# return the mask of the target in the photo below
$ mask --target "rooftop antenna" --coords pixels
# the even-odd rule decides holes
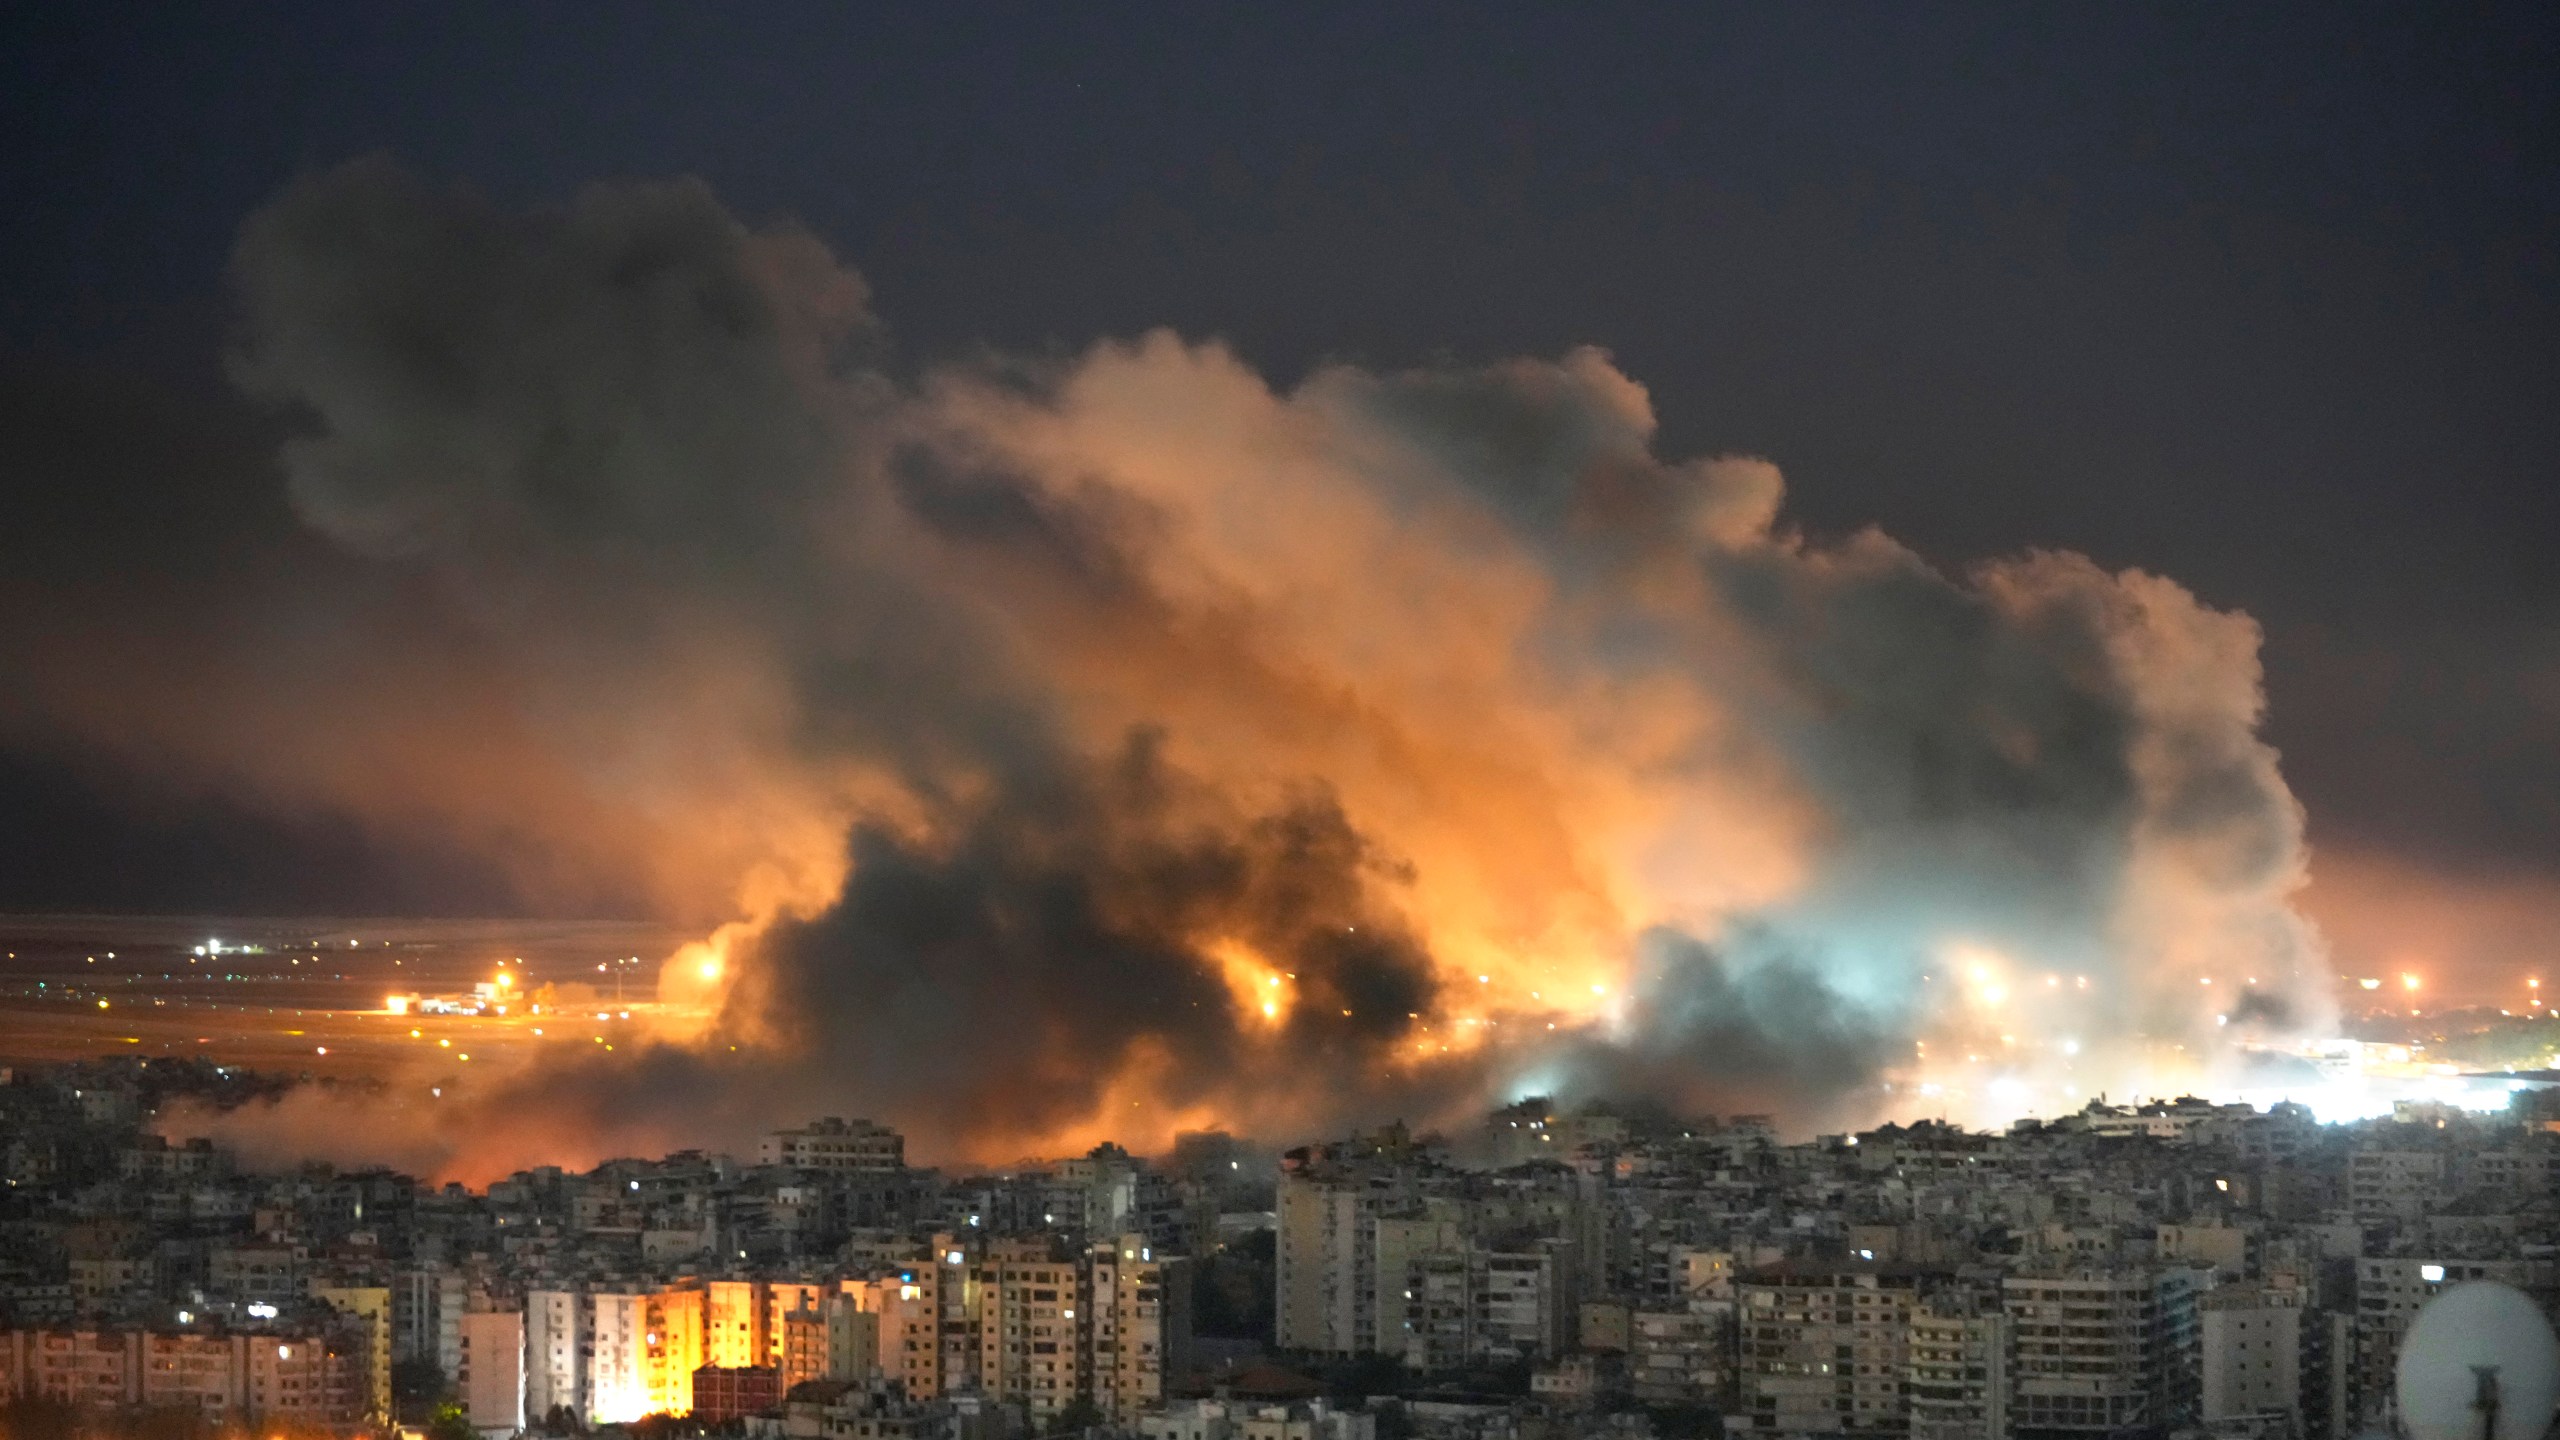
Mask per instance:
[[[2519,1291],[2498,1282],[2476,1281],[2451,1287],[2428,1302],[2409,1329],[2396,1367],[2396,1392],[2403,1427],[2410,1440],[2542,1440],[2560,1403],[2560,1341],[2536,1305]]]

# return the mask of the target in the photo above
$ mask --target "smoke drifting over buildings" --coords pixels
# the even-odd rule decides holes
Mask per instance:
[[[363,563],[345,591],[275,585],[238,601],[245,680],[205,683],[187,736],[128,721],[109,741],[290,805],[429,831],[548,885],[619,888],[722,937],[670,964],[663,987],[717,1016],[645,1055],[590,1053],[499,1082],[439,1115],[456,1154],[526,1095],[596,1137],[641,1114],[658,1137],[856,1106],[910,1130],[927,1151],[1001,1153],[1212,1122],[1277,1135],[1399,1112],[1418,1120],[1524,1087],[1821,1119],[1994,1108],[2212,1076],[2242,1034],[2320,1024],[2329,1001],[2318,943],[2288,902],[2303,870],[2300,813],[2261,740],[2257,628],[2159,577],[2041,552],[1946,575],[1878,532],[1818,541],[1788,528],[1779,471],[1756,458],[1662,459],[1646,391],[1600,352],[1391,374],[1330,367],[1280,389],[1221,347],[1157,333],[1073,356],[899,372],[858,277],[802,231],[742,225],[695,183],[597,185],[565,208],[521,215],[373,161],[302,182],[243,229],[237,379],[293,419],[284,465],[297,513]],[[37,701],[90,714],[76,677]]]

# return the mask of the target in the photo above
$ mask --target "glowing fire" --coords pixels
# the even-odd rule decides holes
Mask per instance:
[[[529,614],[486,637],[501,653],[485,725],[422,670],[447,728],[360,727],[334,768],[294,755],[284,777],[337,774],[357,817],[428,818],[663,897],[669,914],[742,917],[658,960],[656,1002],[592,1044],[627,1055],[645,1034],[696,1045],[706,1074],[806,1017],[767,1014],[780,997],[832,1005],[821,1044],[773,1054],[761,1095],[865,1084],[935,1142],[992,1154],[1204,1124],[1301,1135],[1443,1062],[1453,1083],[1411,1090],[1457,1107],[1585,1045],[1710,1093],[1756,1085],[1824,1020],[1861,1040],[1810,1060],[1787,1082],[1819,1104],[1997,1119],[2074,1105],[2091,1090],[2208,1084],[2262,1013],[2319,1023],[2321,949],[2293,911],[2302,820],[2263,741],[2259,628],[2157,576],[2043,551],[1949,575],[1877,531],[1824,540],[1783,522],[1784,482],[1768,460],[1659,454],[1653,398],[1600,351],[1390,375],[1335,365],[1280,386],[1222,347],[1156,333],[1021,374],[962,366],[911,379],[834,367],[865,288],[807,235],[733,226],[732,244],[671,254],[681,293],[758,296],[759,326],[695,355],[688,330],[629,354],[580,354],[665,328],[602,255],[655,254],[672,192],[600,190],[575,225],[488,226],[483,202],[421,190],[410,202],[471,217],[421,234],[496,234],[498,254],[432,268],[493,314],[536,275],[560,293],[457,383],[417,389],[400,366],[350,375],[313,357],[380,352],[383,307],[313,303],[329,286],[250,286],[254,334],[287,337],[247,366],[319,431],[296,461],[301,508],[340,539],[416,538],[472,592],[520,593]],[[350,171],[299,186],[246,235],[245,278],[332,275],[413,297],[423,252],[323,218],[372,212],[381,175]],[[930,894],[926,940],[845,925],[794,963],[855,965],[914,1004],[876,1006],[862,985],[783,986],[751,947],[778,917],[864,916],[852,837],[896,836],[905,890]],[[1153,959],[1199,954],[1230,1015],[1081,1003],[1114,983],[1085,932],[1041,933],[1041,896],[1084,896],[1095,926]],[[566,484],[579,518],[485,553],[484,487],[456,486],[430,437],[452,432],[522,479],[534,515]],[[1686,993],[1648,969],[1662,936],[1711,957]],[[842,1062],[935,1044],[948,1068]],[[1119,863],[1149,845],[1216,865]],[[1374,958],[1351,922],[1396,929]],[[1038,1016],[993,1016],[1030,989]]]
[[[1265,1026],[1276,1029],[1284,1025],[1296,1002],[1295,977],[1276,968],[1240,941],[1223,940],[1208,946],[1208,955],[1217,964],[1239,1015],[1258,1017]]]

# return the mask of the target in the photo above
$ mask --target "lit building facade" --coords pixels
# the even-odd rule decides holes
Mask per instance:
[[[1080,1288],[1085,1302],[1075,1330],[1088,1393],[1106,1418],[1124,1424],[1164,1402],[1166,1380],[1189,1368],[1191,1278],[1187,1261],[1155,1254],[1140,1234],[1130,1233],[1113,1243],[1099,1243],[1088,1251]]]
[[[760,1142],[759,1159],[763,1164],[824,1171],[895,1172],[904,1168],[903,1137],[897,1132],[863,1119],[847,1120],[830,1117],[804,1127],[767,1133]]]
[[[525,1311],[485,1311],[465,1314],[459,1320],[461,1363],[458,1383],[467,1416],[474,1429],[516,1431],[526,1426],[526,1360],[527,1340]]]
[[[1910,1321],[1925,1283],[1944,1277],[1938,1272],[1893,1262],[1787,1262],[1747,1272],[1736,1284],[1739,1333],[1741,1423],[1752,1429],[1787,1434],[1901,1434],[1909,1421],[1903,1393],[1910,1371]]]
[[[368,1338],[369,1365],[366,1377],[365,1414],[374,1419],[390,1418],[394,1315],[393,1290],[386,1286],[343,1285],[314,1283],[308,1293],[361,1324]]]
[[[344,1427],[365,1422],[371,1343],[360,1327],[332,1333],[251,1333],[204,1331],[18,1329],[0,1332],[0,1399],[34,1398],[99,1409],[151,1408],[190,1411],[216,1423],[229,1420]]]

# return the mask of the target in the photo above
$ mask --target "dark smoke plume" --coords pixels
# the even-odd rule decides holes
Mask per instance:
[[[861,281],[800,230],[744,227],[696,183],[595,186],[565,208],[520,215],[372,161],[302,182],[243,228],[237,378],[293,426],[283,457],[293,506],[355,578],[341,596],[274,589],[241,602],[256,684],[202,675],[203,727],[118,722],[107,739],[176,776],[220,771],[244,789],[390,831],[423,826],[553,887],[641,893],[662,916],[726,930],[667,966],[663,991],[707,1017],[643,1055],[564,1057],[444,1112],[430,1162],[486,1171],[498,1116],[542,1095],[560,1136],[736,1142],[736,1127],[858,1109],[913,1128],[927,1153],[998,1152],[1215,1123],[1293,1134],[1390,1114],[1437,1119],[1510,1092],[1643,1093],[1683,1107],[1774,1109],[1798,1124],[1910,1109],[2061,1107],[2094,1090],[2176,1086],[2215,1074],[2234,988],[2253,1027],[2323,1014],[2325,967],[2288,900],[2301,875],[2300,815],[2261,740],[2256,627],[2157,577],[2041,552],[1948,576],[1876,532],[1822,544],[1782,524],[1783,483],[1764,460],[1657,458],[1649,397],[1600,352],[1390,375],[1333,367],[1279,393],[1225,350],[1158,333],[1073,358],[893,372]],[[99,681],[68,666],[39,703],[76,722],[98,709]],[[287,718],[341,690],[314,734]]]

